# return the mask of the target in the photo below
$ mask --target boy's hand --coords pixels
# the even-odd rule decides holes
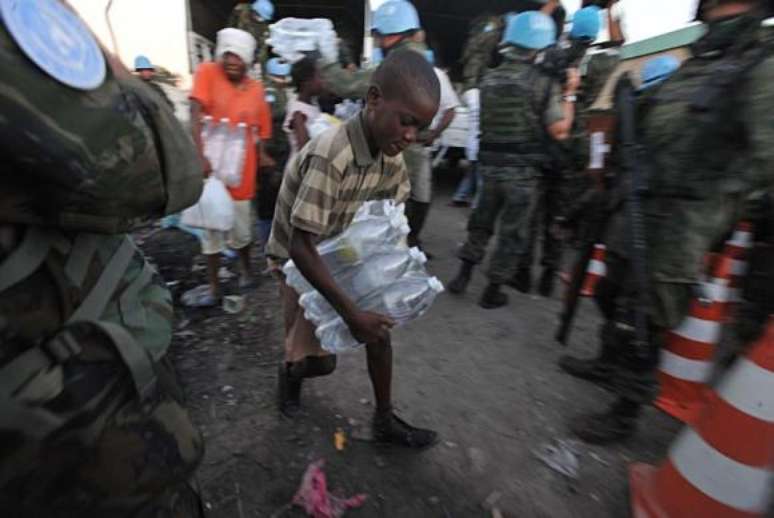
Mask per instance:
[[[364,311],[359,311],[345,320],[354,338],[359,342],[365,344],[377,344],[386,343],[389,336],[389,330],[395,325],[395,321],[386,316],[375,313]]]

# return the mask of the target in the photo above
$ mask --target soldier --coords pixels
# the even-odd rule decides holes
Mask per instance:
[[[474,266],[484,259],[487,244],[495,231],[495,225],[499,219],[497,246],[492,256],[488,276],[490,281],[480,301],[482,308],[491,309],[507,305],[508,297],[499,290],[515,273],[517,259],[524,246],[526,223],[534,208],[536,187],[541,165],[548,157],[544,134],[558,141],[567,139],[574,120],[574,97],[579,79],[577,71],[571,71],[562,97],[559,85],[541,71],[535,63],[538,52],[556,41],[556,28],[552,19],[543,13],[532,11],[512,17],[504,34],[504,63],[486,75],[481,85],[481,133],[479,157],[483,186],[480,202],[472,214],[468,226],[468,238],[458,255],[462,262],[459,273],[449,286],[450,293],[460,294],[464,292],[470,280]]]
[[[134,518],[203,516],[200,499],[190,482],[203,454],[203,440],[183,407],[181,393],[166,353],[172,337],[173,300],[162,279],[126,233],[139,222],[180,210],[194,203],[202,191],[201,166],[192,142],[166,105],[113,57],[106,56],[81,20],[60,0],[1,3],[0,58],[5,94],[0,102],[5,123],[0,126],[4,171],[0,210],[0,462],[0,508],[5,516],[18,518],[102,516]],[[62,47],[60,35],[65,33],[71,46]]]
[[[374,13],[373,29],[379,36],[377,40],[385,57],[391,52],[403,49],[413,50],[425,56],[428,49],[421,41],[421,26],[417,11],[410,2],[403,0],[387,0]],[[418,235],[424,225],[430,206],[432,195],[432,171],[423,143],[412,143],[403,153],[411,181],[411,196],[407,202],[406,212],[412,232],[409,239],[412,246],[419,246]],[[349,71],[342,69],[336,56],[324,56],[325,64],[321,69],[326,89],[338,96],[348,98],[362,98],[366,93],[373,70]]]
[[[607,320],[602,330],[602,349],[598,358],[586,361],[566,356],[559,365],[572,375],[596,382],[604,382],[614,390],[618,398],[606,413],[584,416],[572,422],[572,431],[585,441],[604,444],[633,435],[642,406],[651,401],[656,389],[655,375],[663,333],[683,322],[700,282],[703,258],[744,215],[745,201],[752,195],[770,192],[774,183],[774,149],[770,144],[774,138],[774,97],[770,87],[774,74],[770,23],[764,21],[773,3],[755,0],[717,0],[699,2],[698,16],[709,25],[706,35],[692,45],[693,56],[670,79],[649,90],[645,99],[638,104],[638,131],[648,191],[642,198],[649,277],[647,312],[650,342],[643,347],[634,347],[634,300],[638,294],[632,285],[632,265],[626,255],[608,254],[608,276],[597,286],[597,301]],[[627,246],[627,224],[612,225],[607,240],[617,250]]]
[[[155,91],[157,92],[170,108],[174,110],[174,105],[162,88],[155,80],[155,68],[146,56],[140,55],[135,58],[135,71],[142,80]]]
[[[488,16],[473,23],[468,40],[463,51],[462,59],[463,69],[463,91],[477,88],[487,69],[494,67],[499,60],[497,48],[502,40],[508,18],[514,16],[520,12],[532,10],[539,10],[553,17],[558,28],[563,26],[565,13],[564,9],[557,0],[528,0],[520,4],[521,8],[510,12],[502,16]]]
[[[557,270],[561,264],[562,243],[554,231],[554,223],[562,217],[566,208],[576,195],[583,192],[577,186],[584,183],[582,179],[588,158],[588,145],[587,132],[583,124],[576,117],[571,138],[562,143],[549,143],[551,159],[546,163],[540,182],[538,204],[529,223],[528,237],[525,249],[520,257],[517,272],[510,285],[523,293],[530,293],[532,283],[532,267],[537,240],[542,228],[541,265],[543,269],[539,282],[538,293],[546,298],[552,295]],[[589,6],[577,11],[573,18],[572,27],[567,39],[546,50],[540,64],[546,73],[562,84],[566,83],[568,69],[577,67],[591,44],[597,39],[601,24],[599,7]]]
[[[251,34],[256,41],[255,62],[264,65],[268,59],[268,54],[265,43],[268,33],[268,24],[273,18],[275,9],[271,0],[254,0],[251,5],[249,0],[241,0],[234,8],[228,20],[226,27],[231,27],[243,30]]]

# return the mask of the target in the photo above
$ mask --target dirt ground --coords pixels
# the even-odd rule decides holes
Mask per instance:
[[[638,434],[623,444],[605,448],[573,443],[579,464],[577,480],[552,470],[534,454],[543,446],[570,438],[567,420],[581,412],[602,410],[613,397],[597,387],[562,374],[555,363],[565,350],[552,340],[560,308],[559,289],[551,300],[510,291],[511,305],[489,312],[475,304],[484,284],[484,275],[478,270],[466,297],[442,294],[427,316],[395,332],[395,402],[400,414],[413,424],[437,429],[442,439],[436,447],[419,453],[374,445],[368,438],[373,399],[362,353],[340,356],[337,373],[305,384],[303,396],[304,414],[294,422],[279,415],[275,408],[276,365],[281,356],[281,316],[275,280],[262,275],[260,286],[247,294],[247,308],[239,315],[226,314],[222,309],[192,310],[178,307],[172,355],[189,399],[189,409],[207,439],[207,453],[198,475],[211,517],[296,517],[304,514],[289,505],[308,463],[323,458],[330,488],[341,495],[368,494],[364,507],[347,515],[355,517],[493,517],[492,507],[506,517],[621,517],[629,515],[627,467],[632,461],[659,462],[680,426],[651,407],[644,414]],[[138,239],[170,285],[177,299],[186,290],[204,282],[203,259],[194,238],[177,230],[157,230]],[[425,234],[425,247],[436,256],[428,268],[445,283],[453,277],[458,264],[453,254],[464,238],[468,210],[447,207],[452,181],[448,178],[436,197]],[[595,353],[598,315],[590,301],[583,302],[568,351],[589,355]],[[335,450],[333,436],[339,428],[350,438],[343,452]],[[235,280],[230,281],[226,292],[237,292]],[[256,268],[263,269],[262,259],[256,255]]]

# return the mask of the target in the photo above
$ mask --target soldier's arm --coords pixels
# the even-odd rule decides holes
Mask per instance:
[[[545,122],[549,135],[554,139],[558,141],[562,141],[566,140],[570,137],[574,123],[575,117],[575,101],[570,99],[576,95],[578,86],[580,81],[577,69],[569,69],[567,83],[564,87],[563,95],[559,95],[560,89],[558,84],[553,84],[551,93],[545,115]]]
[[[364,98],[366,95],[373,71],[371,70],[347,70],[342,68],[338,62],[323,64],[320,68],[321,75],[326,88],[329,91],[340,97],[353,99]]]

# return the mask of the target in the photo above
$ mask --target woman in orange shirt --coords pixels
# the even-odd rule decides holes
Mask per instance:
[[[204,154],[201,133],[203,116],[210,116],[217,121],[227,117],[232,125],[245,123],[251,136],[255,139],[255,145],[247,144],[241,182],[239,186],[228,188],[235,203],[235,225],[229,233],[206,230],[202,243],[202,253],[207,256],[208,279],[210,286],[209,296],[201,297],[195,304],[201,306],[214,306],[220,297],[218,273],[221,255],[227,245],[238,252],[241,265],[240,287],[247,287],[251,284],[250,267],[250,246],[252,242],[251,202],[256,192],[256,180],[259,161],[265,166],[271,166],[272,159],[263,152],[263,142],[271,138],[272,124],[270,111],[261,82],[248,77],[247,69],[253,62],[256,44],[255,40],[248,32],[228,27],[218,32],[216,52],[217,61],[200,64],[195,76],[193,89],[190,95],[193,137],[204,163],[205,177],[212,173],[212,167]]]

